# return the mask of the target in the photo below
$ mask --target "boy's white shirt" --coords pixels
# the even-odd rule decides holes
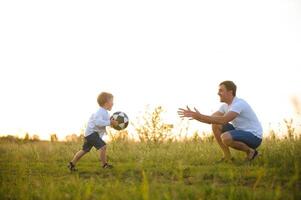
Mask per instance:
[[[94,132],[97,132],[101,138],[106,132],[106,126],[109,126],[110,124],[110,117],[108,111],[102,107],[100,107],[96,112],[92,114],[88,122],[87,127],[85,133],[85,137],[86,137],[90,135]]]

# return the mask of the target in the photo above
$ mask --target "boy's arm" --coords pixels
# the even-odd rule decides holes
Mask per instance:
[[[117,126],[118,124],[118,122],[117,121],[112,119],[110,120],[105,120],[101,117],[100,117],[96,119],[96,126],[100,127],[111,126],[109,125]]]
[[[96,126],[101,127],[103,127],[111,125],[111,121],[109,120],[104,120],[101,115],[100,117],[96,118],[95,122]]]

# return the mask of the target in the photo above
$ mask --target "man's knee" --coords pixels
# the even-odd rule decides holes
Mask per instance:
[[[222,129],[222,125],[216,124],[212,124],[212,130],[214,134],[220,134]]]
[[[222,142],[226,145],[230,145],[231,144],[233,140],[231,134],[227,132],[223,133],[221,136]]]

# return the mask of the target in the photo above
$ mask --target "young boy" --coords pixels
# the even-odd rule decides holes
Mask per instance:
[[[110,117],[108,111],[111,111],[113,104],[113,95],[109,93],[103,92],[98,96],[97,101],[100,107],[96,112],[92,114],[88,122],[84,137],[84,143],[81,150],[76,153],[73,158],[69,163],[68,168],[72,171],[76,171],[75,167],[80,158],[90,151],[93,146],[99,151],[99,154],[103,169],[104,168],[112,168],[113,166],[108,163],[106,157],[106,143],[102,140],[102,136],[106,133],[106,126],[113,125],[117,125],[118,122],[114,120],[110,120]]]

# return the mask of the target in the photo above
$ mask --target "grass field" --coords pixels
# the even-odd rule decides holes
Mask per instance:
[[[301,183],[300,179],[301,155],[301,139],[296,140],[265,140],[259,149],[261,155],[251,163],[244,162],[244,153],[232,151],[235,158],[234,163],[222,163],[216,164],[216,160],[220,159],[222,155],[216,143],[208,141],[200,142],[189,141],[164,143],[163,144],[124,142],[112,142],[108,144],[108,155],[110,162],[114,165],[114,169],[102,169],[98,160],[98,154],[94,149],[81,160],[78,164],[79,171],[74,173],[68,172],[67,163],[81,146],[81,143],[46,142],[0,142],[0,199],[115,199],[255,199],[301,199]]]

